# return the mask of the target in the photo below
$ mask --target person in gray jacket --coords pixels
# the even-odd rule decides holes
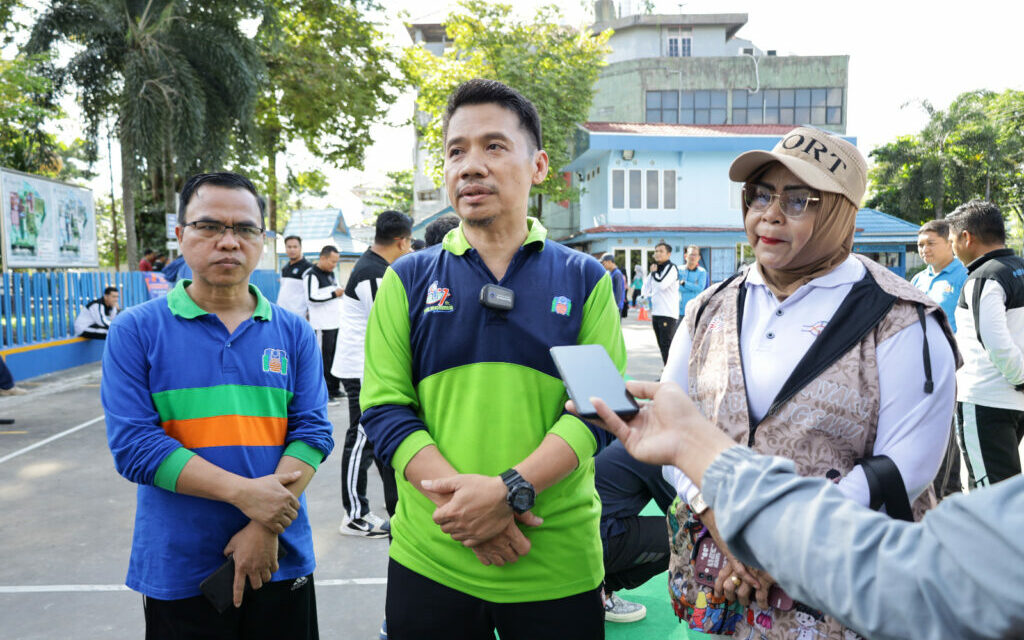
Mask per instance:
[[[716,511],[719,530],[740,561],[769,572],[794,599],[819,608],[870,639],[900,638],[1024,638],[1024,513],[1024,477],[1019,475],[987,488],[946,499],[916,524],[897,520],[848,500],[828,479],[798,476],[790,460],[760,455],[737,444],[702,416],[678,384],[630,381],[627,386],[637,399],[651,399],[627,425],[597,399],[592,399],[605,428],[619,438],[631,456],[648,463],[674,465],[699,484],[705,500]]]

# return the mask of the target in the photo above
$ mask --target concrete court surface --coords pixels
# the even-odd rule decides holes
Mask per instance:
[[[99,395],[100,369],[98,363],[19,383],[31,392],[26,396],[0,398],[0,417],[16,418],[15,425],[0,425],[0,581],[0,640],[135,639],[143,637],[142,598],[124,587],[135,509],[135,487],[116,473],[107,447]],[[384,611],[387,541],[338,535],[341,512],[340,487],[340,451],[347,421],[347,404],[328,409],[336,430],[336,452],[323,464],[307,490],[318,567],[315,573],[320,631],[323,638],[375,639]],[[629,355],[629,374],[637,379],[654,380],[660,375],[661,363],[650,323],[629,319],[623,323]],[[372,510],[383,514],[382,490],[376,471],[372,466],[368,485]]]

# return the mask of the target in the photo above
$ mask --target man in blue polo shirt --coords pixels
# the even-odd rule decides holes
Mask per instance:
[[[263,204],[250,180],[235,173],[193,175],[182,187],[176,232],[181,250],[196,279],[180,281],[167,296],[126,310],[110,327],[104,356],[101,395],[106,417],[108,441],[118,472],[138,485],[135,529],[126,585],[144,595],[146,638],[313,639],[318,633],[312,573],[315,566],[310,525],[302,492],[333,444],[325,407],[327,398],[320,357],[313,332],[302,319],[271,304],[248,280],[263,250]],[[200,583],[224,563],[227,555],[234,560],[233,606],[221,613],[201,595]]]
[[[918,251],[927,268],[913,276],[912,284],[938,303],[946,315],[952,329],[956,332],[955,310],[961,291],[968,277],[967,267],[954,255],[952,244],[949,237],[949,224],[941,220],[932,220],[921,226],[918,236]],[[954,436],[948,444],[946,457],[934,482],[936,492],[941,498],[961,491],[960,452]]]
[[[954,256],[952,245],[949,240],[949,226],[945,221],[934,220],[922,225],[918,235],[918,250],[922,259],[927,265],[926,269],[915,275],[912,280],[913,285],[924,292],[942,308],[955,333],[956,329],[954,314],[961,290],[968,277],[968,271],[961,261]]]

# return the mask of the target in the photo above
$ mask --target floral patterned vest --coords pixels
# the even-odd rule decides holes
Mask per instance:
[[[868,272],[854,287],[785,384],[763,419],[756,424],[750,419],[740,351],[741,303],[746,290],[743,276],[700,294],[697,304],[698,313],[687,314],[685,329],[693,337],[689,365],[689,395],[703,414],[734,439],[760,453],[793,459],[799,474],[837,479],[849,473],[859,458],[872,455],[879,413],[879,387],[876,346],[913,323],[923,322],[925,313],[938,313],[939,307],[919,290],[874,262],[859,256]],[[757,639],[807,638],[844,640],[858,636],[837,621],[798,603],[793,610],[746,608],[714,599],[710,589],[695,584],[691,556],[703,528],[684,502],[678,501],[675,517],[669,516],[672,544],[669,585],[675,611],[694,630]],[[936,316],[944,335],[926,334],[926,340],[946,339],[952,346],[958,367],[961,361],[953,335],[943,313]],[[937,503],[931,485],[912,504],[915,520]]]

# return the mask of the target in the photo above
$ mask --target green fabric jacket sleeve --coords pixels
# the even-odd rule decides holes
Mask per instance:
[[[419,399],[413,383],[408,300],[404,285],[395,271],[388,268],[377,293],[366,329],[364,375],[359,402],[363,413],[361,421],[368,439],[373,443],[375,452],[385,463],[393,465],[397,473],[404,473],[404,466],[422,448],[434,443],[425,425],[418,415]],[[407,439],[410,445],[399,448]]]
[[[600,344],[605,347],[620,373],[624,375],[626,368],[626,351],[620,323],[620,316],[612,292],[612,283],[609,276],[604,274],[593,289],[584,306],[583,319],[578,338],[578,344]],[[569,444],[580,460],[591,457],[614,439],[608,432],[569,413],[563,413],[555,423],[550,432],[560,436]]]

